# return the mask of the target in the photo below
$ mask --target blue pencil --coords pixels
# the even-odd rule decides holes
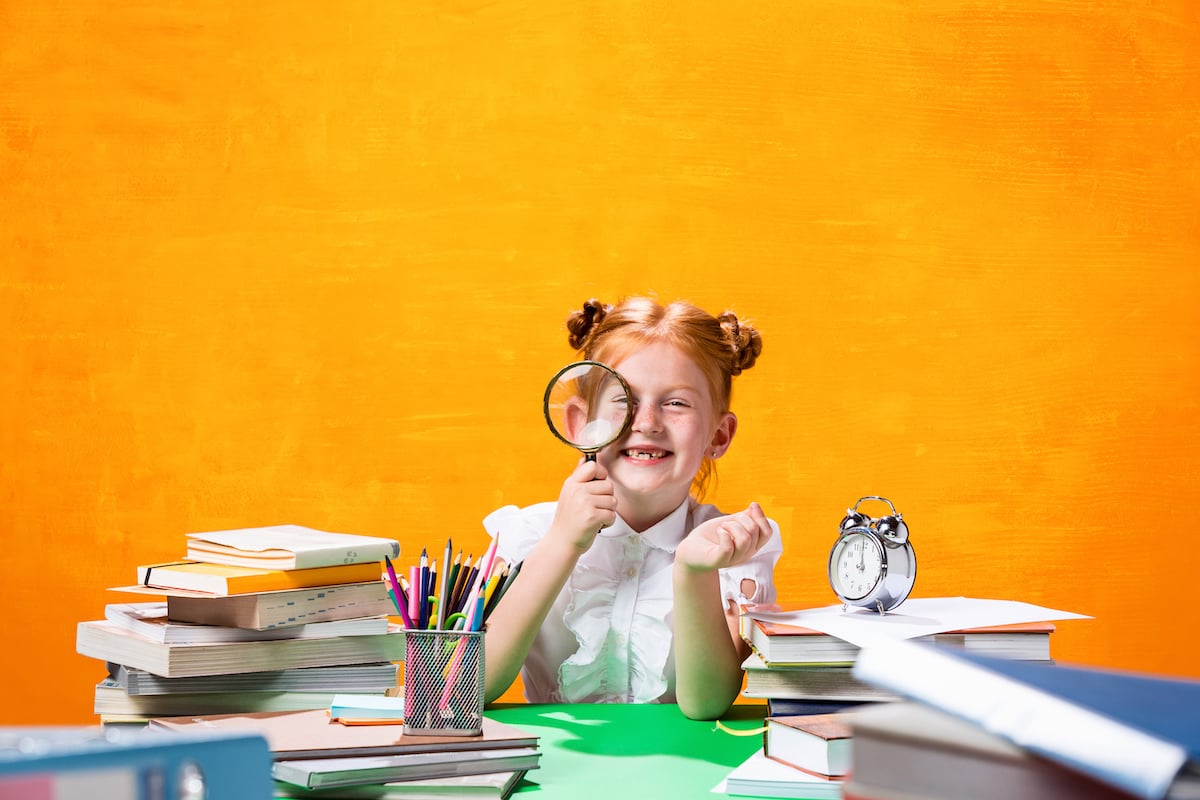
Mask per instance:
[[[427,628],[429,609],[428,603],[429,571],[427,551],[423,547],[419,560],[419,568],[418,572],[419,590],[417,599],[419,612],[419,617],[416,621],[419,629],[423,630]]]
[[[444,553],[441,581],[436,590],[438,598],[437,605],[436,629],[444,630],[446,617],[451,613],[447,608],[449,600],[449,582],[452,570],[451,566],[452,542],[448,537]]]

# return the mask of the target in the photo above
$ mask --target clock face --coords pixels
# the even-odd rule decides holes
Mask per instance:
[[[869,534],[850,532],[841,537],[835,546],[830,558],[829,575],[832,586],[839,596],[850,601],[859,600],[868,596],[878,585],[884,574],[883,552],[877,539]]]

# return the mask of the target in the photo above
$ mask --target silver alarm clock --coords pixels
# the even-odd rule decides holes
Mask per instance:
[[[852,606],[868,608],[883,614],[898,607],[910,594],[916,578],[916,556],[909,539],[908,526],[890,501],[883,497],[868,496],[862,498],[848,510],[839,527],[839,535],[830,552],[828,574],[831,587],[846,609]],[[868,501],[886,503],[892,513],[874,519],[859,510],[859,506]]]

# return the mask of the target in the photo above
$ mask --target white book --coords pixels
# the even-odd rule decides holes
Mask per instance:
[[[300,624],[350,618],[392,614],[396,610],[381,579],[367,582],[217,597],[180,592],[167,593],[168,618],[172,620],[224,626],[258,629],[289,627]]]
[[[325,692],[241,691],[131,695],[113,678],[107,678],[97,683],[94,699],[94,713],[103,716],[185,716],[257,712],[294,711],[328,708],[336,694]]]
[[[166,644],[148,639],[103,620],[92,620],[77,623],[76,652],[85,656],[141,669],[165,677],[179,677],[269,671],[305,667],[403,660],[405,656],[405,639],[402,626],[392,624],[387,634],[333,637],[320,639],[289,639],[253,642],[229,642],[194,644]]]
[[[365,784],[318,790],[308,790],[283,782],[277,782],[274,797],[281,798],[323,800],[449,800],[469,798],[476,800],[505,800],[510,797],[527,773],[524,769],[508,772],[500,772],[377,784]]]
[[[798,699],[853,702],[896,700],[897,696],[872,684],[856,679],[849,665],[834,665],[768,666],[757,653],[752,652],[741,664],[746,676],[743,695],[747,697],[782,699]]]
[[[411,779],[424,779],[533,769],[538,767],[540,753],[536,747],[510,747],[465,751],[434,751],[375,756],[335,757],[275,761],[272,770],[274,779],[307,788],[319,788],[393,782]]]
[[[140,669],[110,662],[106,665],[110,676],[128,695],[150,695],[242,692],[268,692],[377,694],[381,694],[398,685],[399,665],[392,662],[360,663],[217,675],[167,678]]]
[[[732,795],[748,795],[758,797],[793,798],[805,798],[811,800],[837,800],[842,797],[842,780],[819,777],[770,759],[759,749],[735,769],[712,791]]]
[[[204,562],[246,567],[288,570],[382,561],[384,557],[397,558],[400,551],[399,542],[395,539],[354,534],[328,532],[297,525],[286,524],[271,526],[187,534],[187,558]]]
[[[173,622],[168,619],[168,603],[160,602],[109,604],[104,608],[106,621],[154,641],[166,644],[187,644],[325,638],[340,636],[370,635],[388,633],[389,619],[382,615],[304,624],[283,628],[259,630],[184,622]]]

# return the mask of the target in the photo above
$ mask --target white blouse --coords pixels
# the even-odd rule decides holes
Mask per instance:
[[[536,637],[521,671],[527,701],[539,703],[609,702],[622,703],[675,702],[675,667],[673,655],[673,564],[675,548],[694,527],[722,513],[717,508],[688,498],[670,516],[639,535],[618,517],[615,525],[601,530],[590,548],[581,556]],[[549,502],[522,508],[508,505],[489,514],[482,524],[498,540],[497,555],[512,566],[523,560],[552,524],[557,503]],[[783,549],[778,525],[771,520],[772,536],[753,558],[745,564],[719,571],[723,600],[739,603],[772,603],[775,599],[773,569]],[[754,596],[742,595],[742,580],[754,581]]]

